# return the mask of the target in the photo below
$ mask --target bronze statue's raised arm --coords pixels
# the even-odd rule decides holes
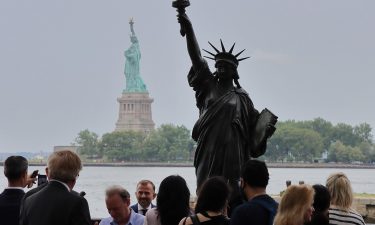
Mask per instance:
[[[181,27],[186,35],[187,47],[189,55],[193,65],[194,70],[196,70],[200,69],[202,64],[204,63],[204,59],[202,57],[198,42],[197,42],[195,34],[193,28],[192,24],[186,13],[184,13],[178,15],[178,20],[181,25]]]

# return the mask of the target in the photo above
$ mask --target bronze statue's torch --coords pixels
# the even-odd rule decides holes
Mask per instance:
[[[190,4],[189,0],[176,0],[172,2],[172,7],[176,8],[179,15],[183,15],[181,14],[185,13],[185,8],[189,6]],[[184,32],[182,25],[180,28],[180,34],[183,36],[185,36],[185,30]]]

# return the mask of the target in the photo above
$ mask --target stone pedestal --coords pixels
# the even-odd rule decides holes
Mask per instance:
[[[122,96],[116,100],[119,102],[119,117],[116,126],[115,131],[127,131],[129,130],[146,132],[147,133],[154,129],[155,124],[152,119],[151,103],[153,102],[153,99],[148,96],[150,95],[146,92],[123,92]]]

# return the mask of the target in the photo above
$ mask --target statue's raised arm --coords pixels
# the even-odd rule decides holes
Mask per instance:
[[[130,29],[133,36],[135,36],[134,28],[133,27],[134,23],[134,19],[132,18],[131,17],[129,21],[130,27]]]
[[[177,0],[173,2],[172,6],[176,8],[177,8],[178,13],[177,18],[178,16],[178,22],[179,22],[181,26],[181,30],[180,32],[182,36],[186,35],[187,47],[190,58],[194,69],[199,69],[204,61],[202,57],[199,45],[196,39],[195,33],[191,22],[189,18],[185,12],[185,7],[189,6],[190,5],[189,1],[185,0]]]

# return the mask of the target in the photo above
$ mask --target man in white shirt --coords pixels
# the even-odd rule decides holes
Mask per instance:
[[[106,198],[105,200],[108,211],[111,217],[106,218],[102,219],[99,225],[143,225],[144,221],[144,216],[137,213],[133,211],[130,207],[130,195],[128,191],[120,186],[117,185],[109,187],[106,191]]]

